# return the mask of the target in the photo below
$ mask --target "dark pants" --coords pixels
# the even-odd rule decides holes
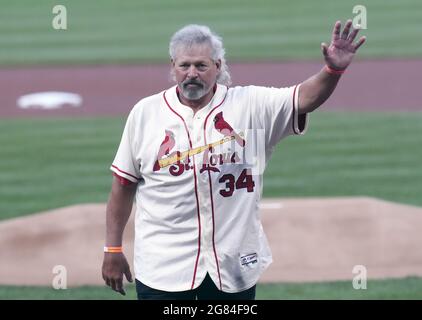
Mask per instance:
[[[226,293],[219,290],[215,285],[208,274],[207,274],[205,279],[199,287],[193,290],[177,292],[168,292],[154,289],[145,285],[137,279],[136,284],[137,295],[139,300],[214,300],[255,300],[255,295],[256,285],[249,289],[236,293]]]

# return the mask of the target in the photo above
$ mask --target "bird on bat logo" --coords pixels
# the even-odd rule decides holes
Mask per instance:
[[[173,132],[169,130],[165,130],[165,136],[160,146],[155,164],[154,163],[153,171],[159,171],[160,169],[159,160],[165,155],[169,155],[170,151],[174,148],[175,144],[174,134]]]
[[[245,147],[245,140],[235,132],[233,128],[227,123],[223,117],[223,112],[220,112],[215,115],[213,122],[214,120],[214,126],[217,131],[225,136],[234,136],[236,141],[241,147]]]

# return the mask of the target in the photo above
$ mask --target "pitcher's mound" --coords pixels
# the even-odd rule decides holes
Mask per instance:
[[[261,280],[265,282],[346,280],[352,280],[355,275],[352,270],[358,265],[364,265],[369,279],[393,277],[422,276],[422,252],[419,247],[422,242],[422,208],[402,205],[370,198],[359,197],[357,198],[341,198],[267,199],[262,201],[262,221],[272,250],[274,262],[264,274]],[[27,285],[41,285],[50,286],[55,276],[52,269],[58,265],[65,266],[67,273],[67,286],[103,284],[101,273],[105,227],[105,204],[89,204],[68,207],[20,218],[8,220],[0,223],[0,242],[2,246],[0,253],[0,284]],[[133,214],[126,229],[124,245],[125,252],[130,262],[133,258]]]

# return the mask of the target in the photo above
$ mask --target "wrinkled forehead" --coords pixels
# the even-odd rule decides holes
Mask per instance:
[[[175,55],[175,60],[186,59],[191,59],[195,60],[202,59],[206,59],[213,60],[212,55],[212,50],[210,45],[206,43],[201,43],[203,44],[180,45],[180,46],[176,48]]]

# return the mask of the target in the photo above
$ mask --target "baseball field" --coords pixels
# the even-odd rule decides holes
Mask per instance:
[[[364,5],[367,11],[367,29],[361,31],[368,39],[330,100],[311,116],[310,127],[305,136],[288,138],[278,146],[264,176],[264,196],[269,205],[263,209],[264,226],[274,253],[275,266],[258,286],[257,299],[422,299],[422,255],[419,251],[422,210],[422,111],[419,78],[422,67],[422,44],[419,40],[422,2],[416,0],[394,1],[367,0],[355,4],[349,1],[202,1],[100,1],[41,1],[20,0],[3,4],[0,14],[0,228],[0,240],[7,249],[0,253],[0,299],[135,299],[135,288],[129,284],[127,297],[119,296],[97,281],[70,281],[67,290],[55,290],[52,286],[52,267],[68,260],[82,266],[78,270],[69,268],[69,279],[85,279],[84,273],[101,275],[101,263],[85,267],[83,257],[72,251],[60,252],[51,250],[51,243],[66,243],[66,248],[75,247],[70,229],[63,233],[41,228],[50,225],[41,219],[47,217],[61,230],[69,223],[59,209],[71,206],[71,216],[87,229],[73,230],[83,240],[84,233],[92,233],[79,249],[92,253],[102,236],[101,229],[95,235],[84,222],[103,221],[102,205],[107,201],[111,180],[109,166],[114,156],[128,112],[139,99],[171,86],[168,77],[168,40],[174,31],[188,23],[207,24],[223,37],[234,85],[288,86],[303,80],[319,70],[322,65],[320,42],[329,40],[334,21],[354,17],[353,6]],[[47,110],[18,108],[17,101],[21,95],[45,91],[62,91],[78,93],[83,99],[82,106]],[[365,291],[352,288],[353,265],[368,266],[368,282]],[[67,30],[57,30],[52,27],[52,9],[57,3],[67,8]],[[275,238],[281,231],[270,227],[278,222],[289,237]],[[291,254],[298,247],[302,254]],[[99,209],[86,208],[95,203]],[[309,235],[300,243],[300,235]],[[72,255],[81,260],[71,261]]]

